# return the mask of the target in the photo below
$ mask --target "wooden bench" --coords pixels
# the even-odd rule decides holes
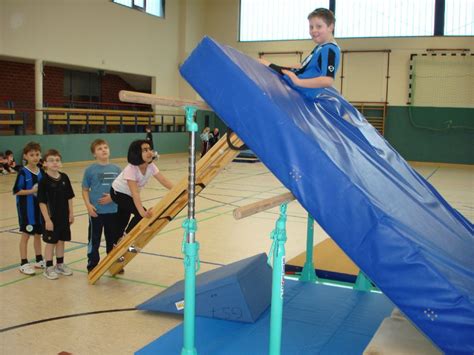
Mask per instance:
[[[109,126],[120,126],[120,130],[123,132],[125,126],[135,126],[135,131],[138,131],[138,126],[157,126],[159,130],[176,131],[184,131],[185,119],[184,114],[169,114],[167,113],[157,114],[147,111],[129,111],[107,110],[85,109],[47,108],[43,109],[45,126],[50,134],[53,130],[53,126],[65,126],[68,133],[71,131],[71,126],[85,126],[87,132],[90,126],[104,126],[105,130]]]
[[[20,134],[20,127],[26,128],[24,127],[24,123],[25,125],[24,119],[16,119],[16,111],[11,109],[0,109],[0,126],[8,126],[8,128],[12,128],[13,127],[15,134]]]

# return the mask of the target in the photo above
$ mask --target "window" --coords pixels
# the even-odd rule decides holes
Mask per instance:
[[[329,8],[329,0],[241,0],[240,7],[240,41],[261,41],[310,39],[308,27],[307,17],[310,12],[319,7]]]
[[[364,37],[387,37],[410,36],[432,36],[434,33],[434,22],[435,0],[399,0],[395,1],[391,0],[336,0],[336,15],[335,38]]]
[[[456,36],[457,35],[461,35],[474,36],[474,1],[470,0],[445,0],[445,25],[444,34]]]
[[[159,17],[164,17],[165,0],[112,0],[112,2],[125,6],[141,11],[143,11],[149,14]]]

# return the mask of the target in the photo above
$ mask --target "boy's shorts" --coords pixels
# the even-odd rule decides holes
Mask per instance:
[[[20,225],[20,231],[29,235],[42,234],[43,230],[43,226],[40,224],[36,224],[32,225],[28,224],[29,225]]]
[[[71,233],[69,225],[68,227],[62,228],[57,230],[56,228],[54,231],[45,230],[43,234],[43,238],[42,238],[45,243],[52,244],[57,244],[58,241],[70,241],[71,239]]]

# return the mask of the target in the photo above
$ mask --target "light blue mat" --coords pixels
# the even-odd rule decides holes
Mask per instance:
[[[384,318],[390,315],[394,305],[382,294],[362,292],[344,288],[286,280],[285,287],[281,354],[361,354]],[[251,324],[200,317],[196,317],[196,347],[198,354],[217,355],[268,354],[269,340],[270,308],[268,309],[256,323]],[[183,323],[135,353],[140,355],[157,354],[179,354],[183,344]]]

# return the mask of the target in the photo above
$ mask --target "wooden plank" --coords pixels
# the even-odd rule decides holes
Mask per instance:
[[[124,115],[135,116],[133,115],[142,116],[153,116],[156,114],[151,111],[128,111],[112,110],[90,109],[76,109],[62,108],[50,107],[48,108],[44,108],[40,111],[47,113],[51,112],[52,113],[81,113],[88,114],[86,113],[93,114],[109,114]]]
[[[5,125],[23,125],[23,121],[21,120],[0,120],[0,124]]]
[[[164,97],[151,94],[129,91],[122,90],[119,94],[120,100],[124,102],[137,103],[165,106],[177,107],[194,106],[200,109],[212,111],[212,110],[204,101],[200,101],[184,99]]]
[[[94,284],[108,269],[112,275],[115,275],[138,254],[128,252],[128,248],[133,245],[140,249],[146,246],[151,239],[158,233],[186,207],[188,202],[188,195],[187,190],[189,177],[185,176],[152,209],[152,216],[149,218],[143,218],[120,242],[88,275],[89,284]],[[195,192],[196,196],[203,190],[216,175],[238,155],[239,151],[231,150],[226,141],[226,135],[224,135],[211,149],[206,155],[197,162],[196,169],[196,183]],[[243,144],[241,140],[233,133],[231,140],[232,144],[238,146]],[[125,259],[123,263],[117,261],[122,255]]]
[[[0,115],[13,115],[15,114],[15,110],[5,109],[1,109],[0,111]]]
[[[238,208],[233,211],[233,215],[236,220],[238,220],[252,215],[272,208],[277,206],[283,203],[293,201],[295,198],[291,192],[289,192],[270,198],[266,199],[247,205]]]

